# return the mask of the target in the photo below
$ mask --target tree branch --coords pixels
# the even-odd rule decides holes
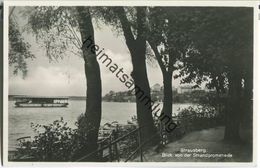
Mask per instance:
[[[146,31],[145,25],[146,21],[145,16],[146,15],[145,12],[145,7],[137,7],[137,40],[143,40],[147,39],[145,37],[145,32],[146,34],[145,29]]]
[[[74,29],[70,20],[69,18],[69,23],[74,34],[73,34],[75,37],[79,45],[80,46],[84,45],[82,44],[83,42],[82,43],[79,37],[78,37]]]
[[[156,57],[161,70],[162,70],[163,74],[164,73],[168,72],[166,70],[166,66],[164,66],[162,59],[162,57],[158,50],[157,46],[155,45],[156,44],[151,41],[153,40],[149,40],[148,42],[153,50]]]
[[[126,13],[123,7],[116,7],[115,9],[115,13],[116,13],[121,23],[121,24],[125,38],[127,45],[130,46],[135,42],[135,39],[131,29],[131,26],[126,16]],[[128,48],[133,48],[131,47],[130,47]]]
[[[15,5],[11,10],[9,14],[9,18],[10,18],[14,11],[15,7]]]
[[[175,60],[174,62],[175,58],[175,54],[173,50],[173,49],[170,48],[169,51],[169,63],[168,72],[173,72],[174,70],[174,64]]]
[[[66,25],[69,29],[69,30],[74,37],[77,42],[79,46],[82,46],[82,44],[79,39],[75,32],[74,32],[73,28],[68,25]]]

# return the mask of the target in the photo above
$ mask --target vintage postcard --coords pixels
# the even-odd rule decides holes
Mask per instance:
[[[198,165],[221,166],[225,165],[254,166],[256,156],[255,97],[253,93],[254,83],[254,63],[256,52],[256,42],[258,7],[258,1],[141,1],[4,1],[4,143],[4,165],[47,165],[81,165],[102,166],[106,161],[108,166],[167,166]]]

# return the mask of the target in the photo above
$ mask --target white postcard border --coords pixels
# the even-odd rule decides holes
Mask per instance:
[[[258,15],[259,13],[258,6],[260,3],[257,1],[131,1],[111,0],[109,1],[4,1],[4,41],[3,39],[4,47],[4,81],[3,85],[4,87],[3,92],[4,94],[3,101],[3,155],[4,153],[3,160],[4,165],[9,166],[64,166],[69,167],[74,166],[109,167],[136,167],[140,166],[145,167],[153,167],[162,166],[167,167],[178,166],[202,166],[219,167],[228,166],[226,167],[255,166],[256,164],[256,159],[257,155],[256,148],[260,149],[259,148],[257,141],[259,135],[257,132],[257,121],[260,115],[256,114],[257,110],[260,110],[260,104],[256,103],[260,101],[259,94],[259,89],[260,79],[257,75],[260,71],[260,67],[258,63],[260,63],[259,56],[258,45],[258,39],[255,37],[259,37],[258,31]],[[55,6],[198,6],[207,7],[211,6],[228,7],[254,7],[254,93],[253,110],[254,108],[253,117],[253,162],[249,163],[241,162],[176,162],[166,162],[168,163],[160,162],[130,162],[126,163],[118,162],[108,162],[104,163],[96,162],[53,162],[12,162],[8,161],[8,89],[8,80],[9,82],[8,73],[8,28],[9,6],[48,6],[50,5]]]

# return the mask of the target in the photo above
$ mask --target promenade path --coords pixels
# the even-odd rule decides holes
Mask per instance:
[[[198,131],[194,131],[186,135],[181,139],[171,143],[167,144],[165,148],[161,149],[158,153],[153,149],[146,151],[144,155],[145,156],[144,161],[155,162],[196,162],[200,161],[207,162],[244,162],[251,161],[252,153],[251,146],[249,142],[241,142],[236,144],[234,143],[230,143],[223,141],[224,135],[224,127],[215,127],[217,128],[212,128]],[[203,152],[183,152],[182,149],[187,149],[194,150],[198,149],[202,150],[206,150],[206,154],[232,154],[232,157],[216,157],[212,158],[202,157],[193,157],[193,153],[199,154],[203,154]],[[241,134],[245,141],[247,139],[245,138],[250,136],[250,132],[242,131]],[[186,155],[186,157],[180,155],[186,153],[191,155]]]

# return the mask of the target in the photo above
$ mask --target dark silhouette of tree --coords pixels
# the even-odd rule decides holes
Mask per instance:
[[[80,130],[82,131],[82,134],[86,136],[86,143],[82,150],[84,156],[85,152],[89,153],[98,149],[98,143],[97,145],[98,139],[99,130],[101,119],[101,108],[102,98],[101,79],[99,65],[96,59],[96,53],[94,53],[87,48],[83,46],[83,56],[85,64],[85,73],[87,80],[87,96],[86,111],[85,116],[79,123]],[[93,37],[93,44],[95,44],[94,37],[94,31],[89,8],[85,7],[77,7],[78,17],[79,31],[81,35],[81,41],[86,40],[88,36]],[[91,161],[95,161],[97,157],[96,154],[92,156]]]
[[[193,19],[194,28],[190,35],[193,41],[193,46],[183,59],[184,65],[180,75],[186,76],[183,80],[183,82],[187,82],[196,81],[198,85],[204,81],[208,81],[208,87],[215,87],[218,92],[224,92],[226,88],[228,91],[228,95],[226,115],[225,140],[239,141],[240,137],[239,133],[242,116],[244,116],[245,111],[252,114],[251,105],[252,107],[252,80],[253,39],[253,10],[250,8],[209,8],[205,9],[201,8],[197,8],[191,18],[191,22]]]
[[[86,110],[83,116],[78,122],[79,126],[79,131],[83,137],[82,141],[82,150],[74,157],[77,158],[87,154],[97,149],[98,134],[101,120],[101,81],[99,65],[96,59],[96,53],[88,48],[83,46],[83,43],[90,35],[93,40],[93,45],[95,44],[94,37],[94,31],[92,22],[91,9],[88,7],[68,7],[58,6],[60,7],[52,6],[37,6],[35,7],[26,7],[22,14],[28,18],[28,23],[26,26],[26,30],[31,33],[34,34],[39,45],[45,49],[47,57],[51,60],[57,60],[69,55],[77,55],[83,58],[85,65],[85,71],[87,91],[86,94]],[[9,55],[9,60],[16,60],[26,68],[26,63],[24,58],[28,58],[28,45],[21,44],[26,47],[17,50],[17,53],[24,53],[20,60],[20,57]],[[9,34],[10,42],[15,44],[16,39],[12,39],[12,35],[16,38],[18,33]],[[90,160],[95,160],[97,156],[93,156]],[[11,53],[16,50],[10,48]],[[24,69],[21,65],[20,69]],[[10,25],[12,26],[12,21]],[[11,28],[11,33],[13,32]]]
[[[127,17],[127,13],[123,7],[117,7],[115,11],[120,21],[125,39],[129,50],[131,55],[133,68],[132,75],[136,86],[140,88],[144,92],[144,96],[148,98],[148,101],[141,101],[138,97],[138,93],[136,88],[136,91],[137,117],[139,126],[142,127],[141,133],[141,139],[144,141],[148,140],[157,143],[157,138],[150,139],[156,134],[156,131],[153,120],[152,115],[152,107],[151,100],[150,87],[147,75],[146,64],[146,39],[147,41],[146,32],[146,7],[136,7],[136,25],[135,23],[136,28],[130,24],[130,22]],[[133,27],[136,29],[132,32]]]
[[[99,12],[103,19],[105,23],[111,24],[115,27],[117,31],[122,33],[125,38],[126,44],[130,52],[131,58],[132,60],[133,70],[131,74],[135,84],[135,92],[136,99],[137,115],[139,127],[142,127],[141,133],[141,137],[142,141],[150,140],[151,144],[158,142],[158,136],[156,136],[156,130],[153,119],[152,114],[152,104],[150,91],[150,87],[147,75],[146,62],[146,57],[147,25],[147,7],[102,7],[104,8],[99,8]],[[143,93],[143,98],[140,99],[140,89]]]
[[[187,20],[189,12],[182,8],[153,7],[149,8],[149,9],[149,26],[150,30],[148,38],[148,41],[153,51],[162,72],[164,88],[164,94],[163,109],[161,113],[161,117],[166,115],[172,118],[172,111],[173,93],[172,88],[173,72],[178,69],[178,62],[185,54],[188,50],[191,42],[190,42],[188,37],[186,31],[191,26]]]

